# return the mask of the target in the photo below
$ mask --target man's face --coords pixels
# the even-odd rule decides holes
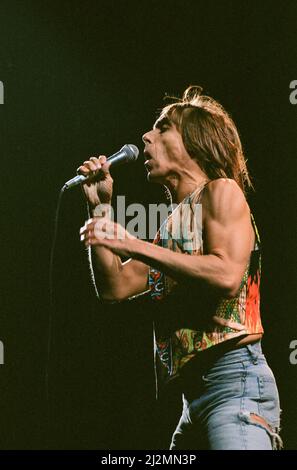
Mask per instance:
[[[148,172],[148,181],[165,184],[169,177],[179,172],[179,170],[186,165],[188,159],[190,158],[184,146],[181,135],[174,124],[166,117],[160,117],[154,125],[152,130],[144,134],[142,138],[145,144],[144,152],[145,162],[145,166]]]

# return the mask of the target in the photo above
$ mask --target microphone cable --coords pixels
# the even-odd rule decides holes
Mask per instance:
[[[54,259],[56,246],[60,208],[63,194],[67,188],[65,184],[60,190],[56,207],[54,219],[54,223],[52,241],[50,253],[49,268],[49,309],[48,324],[47,345],[46,356],[45,379],[45,390],[47,407],[47,411],[48,425],[49,423],[50,414],[49,387],[49,372],[51,356],[52,331],[53,329],[53,316],[55,304],[54,299],[54,287],[53,283],[54,267]]]

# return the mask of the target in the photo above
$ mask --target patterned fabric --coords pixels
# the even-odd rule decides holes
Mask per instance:
[[[199,352],[230,339],[248,334],[263,333],[260,315],[260,285],[261,265],[260,238],[252,215],[250,215],[256,236],[256,242],[246,269],[237,295],[233,298],[218,298],[212,306],[207,296],[200,297],[198,286],[193,283],[185,289],[180,289],[178,283],[161,272],[151,267],[149,274],[149,285],[151,298],[158,307],[154,323],[155,351],[159,357],[162,365],[165,366],[167,378],[173,378],[184,365]],[[203,254],[202,221],[202,206],[199,202],[203,187],[198,188],[181,202],[164,222],[157,233],[153,243],[177,252],[198,256]],[[190,309],[192,314],[191,318],[186,317]]]

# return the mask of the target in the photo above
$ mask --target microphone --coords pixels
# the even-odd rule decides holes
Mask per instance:
[[[125,144],[119,151],[107,158],[106,162],[110,162],[110,166],[117,166],[125,163],[129,163],[137,160],[139,153],[137,146],[130,144]],[[73,178],[67,181],[64,185],[63,189],[68,189],[73,187],[79,184],[83,184],[90,176],[78,175]]]

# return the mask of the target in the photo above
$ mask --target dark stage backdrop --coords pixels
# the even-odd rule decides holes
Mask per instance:
[[[1,162],[1,264],[2,270],[1,293],[0,338],[4,346],[5,364],[0,366],[0,448],[5,449],[69,448],[74,449],[156,449],[167,448],[182,403],[176,389],[158,406],[154,400],[151,313],[142,305],[107,307],[97,303],[91,283],[85,253],[80,245],[78,231],[86,217],[85,205],[79,188],[65,194],[62,202],[54,271],[55,301],[48,401],[44,381],[47,351],[49,310],[48,271],[55,208],[59,189],[85,158],[98,153],[111,154],[126,143],[133,143],[142,149],[141,135],[151,127],[165,93],[180,94],[190,84],[199,84],[229,110],[239,128],[256,189],[250,200],[263,241],[262,315],[266,333],[262,345],[278,381],[283,411],[283,438],[287,449],[296,449],[297,395],[297,365],[289,363],[290,343],[297,338],[296,302],[296,105],[290,98],[290,82],[297,80],[296,59],[296,2],[248,1],[111,1],[1,0],[0,5],[0,77],[4,90],[4,104],[0,104]],[[162,189],[147,184],[142,155],[135,165],[114,170],[115,194],[126,195],[127,203],[138,202],[145,204],[164,200]]]

